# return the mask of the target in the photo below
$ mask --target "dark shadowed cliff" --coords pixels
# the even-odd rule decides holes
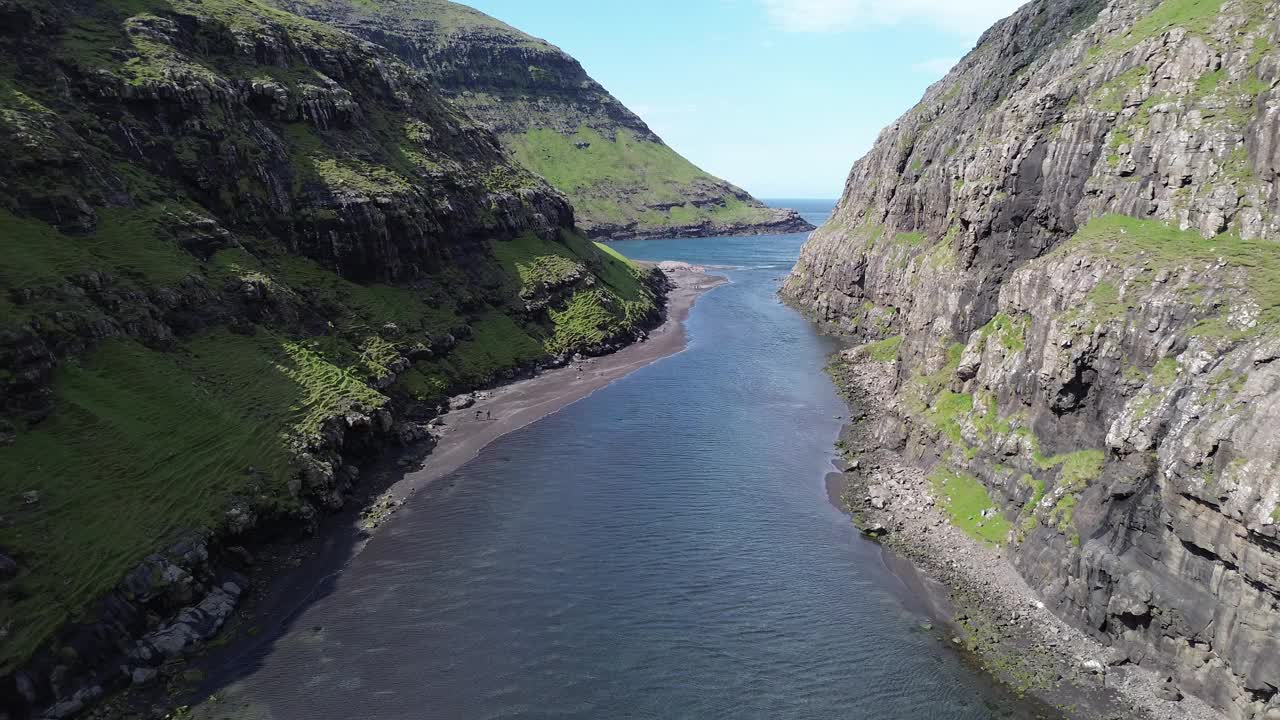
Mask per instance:
[[[643,122],[588,75],[576,60],[552,45],[465,6],[443,0],[276,0],[278,5],[341,28],[389,48],[410,65],[425,70],[446,96],[492,129],[525,167],[543,176],[573,202],[579,224],[590,236],[616,239],[646,236],[687,236],[795,232],[813,229],[793,211],[766,208],[744,191],[701,170],[664,144]]]
[[[813,236],[785,289],[788,298],[834,328],[880,343],[877,353],[896,364],[902,416],[884,421],[879,436],[921,465],[981,486],[1013,526],[1006,540],[1017,568],[1057,612],[1144,665],[1168,668],[1177,684],[1237,718],[1280,717],[1280,362],[1280,111],[1277,3],[1257,0],[1037,0],[986,33],[974,51],[882,135],[872,151],[855,165],[834,219]]]
[[[426,425],[452,393],[496,382],[577,353],[602,353],[639,335],[660,318],[662,280],[591,244],[575,228],[572,208],[563,196],[512,159],[496,138],[390,53],[338,30],[255,2],[231,0],[0,0],[0,355],[0,717],[18,717],[56,702],[52,716],[66,716],[115,686],[154,679],[157,668],[213,635],[244,588],[230,547],[315,523],[318,513],[341,506],[363,460],[389,445],[426,442]]]

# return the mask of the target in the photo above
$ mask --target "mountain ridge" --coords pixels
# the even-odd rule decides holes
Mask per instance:
[[[702,171],[663,143],[644,122],[590,77],[576,60],[548,42],[533,37],[473,9],[447,0],[356,2],[349,0],[276,0],[280,7],[320,20],[387,47],[407,63],[426,72],[457,105],[495,131],[521,163],[567,195],[575,207],[579,223],[592,238],[616,239],[800,232],[813,228],[793,211],[767,208],[744,190]]]

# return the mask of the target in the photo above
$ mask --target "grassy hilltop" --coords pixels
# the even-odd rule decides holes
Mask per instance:
[[[444,0],[274,0],[282,7],[324,21],[391,49],[406,62],[426,71],[452,101],[495,131],[524,167],[544,177],[573,203],[579,225],[592,237],[690,236],[805,231],[813,228],[793,211],[766,208],[742,189],[702,171],[668,146],[641,120],[588,75],[576,60],[554,46],[468,7]]]

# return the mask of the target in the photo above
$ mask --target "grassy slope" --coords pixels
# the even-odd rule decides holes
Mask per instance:
[[[1126,267],[1150,270],[1173,269],[1180,267],[1202,268],[1225,262],[1225,267],[1243,269],[1246,280],[1241,289],[1246,297],[1257,303],[1259,310],[1258,322],[1250,328],[1235,330],[1227,325],[1225,316],[1231,308],[1223,308],[1223,316],[1202,323],[1194,330],[1199,334],[1239,340],[1259,334],[1280,330],[1280,254],[1274,241],[1262,240],[1245,240],[1231,232],[1207,239],[1195,230],[1181,230],[1161,222],[1116,215],[1109,215],[1089,221],[1070,241],[1054,250],[1055,255],[1082,251],[1117,261]],[[1103,285],[1090,296],[1093,306],[1090,311],[1097,318],[1104,318],[1128,310],[1120,301],[1116,288]]]
[[[1,606],[6,617],[22,618],[3,647],[6,662],[26,655],[90,600],[103,593],[144,556],[187,529],[216,526],[232,497],[245,496],[260,508],[296,503],[287,486],[293,473],[286,442],[298,427],[309,427],[330,414],[359,403],[371,409],[387,402],[348,370],[336,366],[301,343],[263,332],[249,338],[218,331],[191,338],[167,354],[151,351],[133,341],[119,340],[104,344],[77,363],[62,367],[55,380],[58,412],[0,452],[0,476],[6,477],[0,510],[11,521],[0,528],[0,545],[17,552],[25,567],[16,598],[9,596]],[[31,507],[15,502],[14,492],[38,490],[40,501]]]
[[[698,168],[662,142],[655,142],[601,115],[602,97],[608,94],[578,70],[568,83],[579,88],[576,96],[565,96],[561,87],[549,92],[540,84],[563,69],[566,59],[558,48],[464,5],[440,0],[276,0],[304,12],[323,13],[355,28],[374,23],[383,32],[401,33],[429,45],[497,44],[515,46],[521,53],[521,67],[486,68],[502,77],[499,90],[482,84],[452,89],[462,107],[478,111],[478,118],[494,112],[503,116],[505,125],[522,128],[523,132],[502,132],[502,141],[527,168],[542,175],[574,203],[579,224],[590,232],[613,226],[635,226],[646,233],[708,225],[718,227],[771,222],[773,215],[753,200],[739,200],[732,185]],[[579,115],[584,124],[567,135],[559,131],[565,118]],[[461,66],[468,72],[477,72],[472,66],[485,54],[465,54]],[[584,151],[574,146],[582,141],[592,144]],[[703,207],[697,207],[690,201],[696,198]]]
[[[713,187],[721,182],[698,168],[667,146],[639,138],[623,128],[611,139],[590,128],[582,127],[575,134],[567,136],[546,128],[534,128],[524,134],[504,139],[522,164],[541,175],[570,198],[581,220],[587,225],[637,225],[652,229],[695,226],[703,223],[728,224],[763,222],[768,219],[768,212],[727,194],[721,195],[715,203],[698,207],[689,200],[691,186]]]
[[[57,412],[0,449],[0,546],[20,559],[24,574],[0,599],[0,617],[21,618],[0,647],[0,670],[33,652],[54,630],[104,592],[144,556],[165,546],[186,530],[217,526],[234,498],[241,497],[263,510],[297,507],[290,483],[297,473],[288,450],[290,439],[314,433],[324,419],[357,406],[366,412],[386,404],[390,398],[366,385],[406,348],[405,338],[464,325],[471,334],[443,358],[418,363],[393,389],[425,402],[439,402],[453,392],[499,380],[512,369],[547,359],[548,354],[593,345],[624,332],[655,306],[652,292],[640,282],[641,271],[579,239],[569,245],[528,239],[495,245],[520,245],[519,254],[499,250],[501,262],[573,257],[600,266],[598,287],[576,292],[564,311],[552,311],[550,326],[532,325],[513,309],[491,308],[472,318],[401,287],[354,284],[304,259],[285,256],[273,272],[242,251],[225,251],[206,264],[157,244],[151,257],[127,247],[118,255],[104,243],[84,266],[64,259],[63,272],[101,267],[98,256],[113,266],[156,264],[162,271],[139,277],[139,286],[173,271],[172,258],[211,279],[238,272],[334,309],[341,324],[332,336],[315,337],[265,327],[249,338],[217,329],[183,340],[169,352],[154,351],[130,340],[111,341],[58,371],[54,385]],[[21,233],[0,233],[0,253],[30,260],[25,241],[57,238],[43,246],[60,253],[73,243],[50,229],[35,230],[26,222]],[[369,330],[393,322],[410,334],[393,341]],[[26,506],[21,496],[32,489],[41,493],[38,505]]]
[[[983,513],[994,509],[994,505],[984,486],[973,477],[945,469],[938,469],[929,478],[935,493],[941,500],[944,509],[952,523],[975,539],[988,544],[996,545],[1004,542],[1011,526],[997,511],[989,517],[983,517]]]
[[[237,498],[267,513],[296,507],[298,474],[290,444],[315,434],[322,420],[352,408],[371,410],[401,394],[431,401],[503,377],[512,370],[626,327],[635,314],[656,313],[654,298],[632,266],[566,232],[560,242],[516,240],[519,262],[543,264],[568,256],[586,267],[600,293],[541,316],[526,311],[518,296],[523,281],[515,270],[497,291],[480,288],[473,277],[449,266],[418,278],[412,288],[351,282],[316,262],[291,254],[271,237],[239,237],[242,244],[201,260],[178,245],[170,231],[191,211],[216,218],[173,181],[118,155],[86,107],[58,105],[59,93],[28,76],[0,78],[0,136],[9,139],[19,160],[30,154],[26,184],[39,199],[81,194],[88,180],[41,169],[49,155],[78,153],[111,168],[113,178],[122,178],[133,202],[129,207],[97,206],[98,224],[92,234],[71,236],[23,214],[22,203],[0,192],[0,331],[35,328],[48,339],[74,339],[94,319],[156,322],[130,303],[195,278],[212,291],[249,282],[329,329],[315,336],[315,322],[258,324],[235,334],[216,324],[159,349],[125,337],[105,341],[57,369],[52,384],[54,414],[42,421],[0,417],[18,436],[0,452],[0,551],[19,560],[20,575],[0,588],[0,674],[29,657],[64,621],[77,616],[147,554],[164,548],[185,531],[216,527]],[[120,31],[127,17],[146,11],[208,14],[244,32],[284,27],[296,42],[341,45],[348,41],[328,28],[256,5],[228,0],[111,0],[49,42],[61,63],[82,72],[108,71],[131,83],[145,83],[173,72],[280,77],[301,83],[314,74],[306,69],[243,66],[223,58],[188,57]],[[370,137],[406,154],[419,152],[406,139],[432,130],[409,118],[378,114],[370,134],[339,137],[297,125],[276,128],[299,172],[294,194],[313,186],[383,194],[413,192],[416,172],[438,170],[435,159],[408,157],[367,144]],[[414,345],[430,345],[446,333],[463,337],[452,350],[420,364],[385,394],[368,385]],[[153,156],[173,142],[180,162],[195,162],[214,151],[198,136],[184,135],[150,145]],[[72,279],[104,272],[113,300],[92,300]],[[497,240],[486,272],[500,277],[511,256]],[[218,108],[217,130],[234,134],[238,127]],[[328,210],[305,209],[304,219],[326,222]],[[265,190],[248,185],[233,192],[254,198]],[[126,115],[140,138],[146,127]],[[12,380],[12,368],[0,368],[0,380]],[[37,491],[38,503],[24,502],[27,491]]]
[[[31,653],[61,624],[107,590],[146,554],[162,548],[188,529],[216,527],[233,499],[241,496],[264,511],[297,507],[290,484],[296,473],[288,447],[291,439],[314,433],[323,419],[355,407],[368,411],[387,404],[389,397],[368,387],[405,348],[405,338],[391,340],[369,330],[393,322],[410,333],[466,326],[471,334],[443,358],[418,363],[393,389],[425,402],[440,402],[452,392],[493,382],[513,369],[546,359],[549,353],[590,346],[634,326],[635,315],[652,311],[654,298],[636,272],[598,251],[586,256],[603,267],[598,288],[576,292],[565,310],[551,313],[550,326],[533,325],[509,308],[489,308],[473,318],[434,304],[404,287],[354,284],[302,258],[284,257],[275,273],[258,268],[243,274],[340,311],[334,335],[317,337],[265,328],[248,338],[217,329],[185,339],[167,353],[149,349],[131,340],[113,340],[58,371],[54,385],[56,411],[52,417],[19,433],[16,443],[0,448],[0,546],[21,560],[23,575],[0,599],[0,616],[17,619],[0,649],[0,670]],[[240,251],[227,251],[205,265],[188,256],[182,259],[208,277],[218,277],[252,259]],[[526,250],[528,259],[583,253],[590,245],[576,241],[571,250],[554,242]],[[0,234],[0,251],[13,258],[25,255],[10,242],[40,237],[42,232]],[[102,245],[99,250],[109,263],[135,262],[129,251],[117,256]],[[21,496],[32,489],[41,495],[37,505],[26,505]],[[166,261],[175,250],[156,247]]]

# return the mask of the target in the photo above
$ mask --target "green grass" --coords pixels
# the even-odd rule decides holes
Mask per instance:
[[[1068,492],[1061,497],[1050,511],[1049,516],[1053,525],[1061,530],[1065,530],[1073,525],[1074,511],[1078,504],[1079,499],[1077,494],[1073,492]],[[1076,536],[1078,544],[1078,536]]]
[[[1038,449],[1034,452],[1033,461],[1040,470],[1059,468],[1056,486],[1076,490],[1084,488],[1099,477],[1105,463],[1106,457],[1104,451],[1093,449],[1087,449],[1050,457],[1043,456]]]
[[[984,440],[1007,436],[1013,431],[1010,422],[1000,415],[996,396],[988,392],[979,404],[983,410],[983,414],[973,415],[971,419],[979,437]]]
[[[1099,110],[1106,112],[1119,112],[1123,107],[1123,102],[1126,95],[1144,81],[1151,71],[1144,66],[1139,66],[1120,75],[1103,85],[1090,96],[1090,103]]]
[[[899,349],[903,341],[903,336],[895,336],[865,345],[863,350],[870,359],[877,362],[892,362],[897,360]]]
[[[1224,0],[1164,0],[1151,12],[1141,17],[1126,36],[1117,39],[1108,44],[1103,51],[1109,53],[1127,50],[1145,40],[1158,36],[1175,27],[1182,27],[1194,34],[1204,35],[1213,24]]]
[[[492,242],[495,255],[510,276],[520,279],[521,287],[520,292],[523,297],[588,276],[588,272],[582,261],[567,246],[544,239],[531,232],[512,239]]]
[[[597,242],[592,244],[600,251],[632,272],[638,271],[639,267],[632,261],[616,249],[606,243],[601,242]]]
[[[767,210],[750,205],[728,194],[718,204],[696,207],[687,202],[693,185],[721,184],[719,180],[706,173],[665,145],[642,139],[625,129],[619,129],[613,140],[584,125],[569,136],[548,128],[534,128],[522,134],[503,138],[518,160],[526,167],[541,175],[570,198],[584,227],[599,225],[637,223],[644,228],[655,229],[696,224],[706,220],[715,223],[758,222],[768,218]]]
[[[954,343],[947,349],[947,363],[934,372],[927,374],[914,374],[908,382],[906,403],[913,413],[919,416],[924,416],[932,411],[935,401],[944,390],[956,373],[965,348],[963,343]]]
[[[546,352],[557,355],[583,349],[597,348],[630,332],[657,314],[656,297],[643,280],[646,272],[613,249],[587,241],[577,234],[563,232],[557,241],[547,240],[531,233],[511,240],[492,243],[495,255],[509,274],[519,279],[519,295],[524,298],[542,297],[552,288],[569,293],[566,301],[548,307],[547,312],[551,327],[544,340]],[[589,269],[594,271],[602,282],[594,285],[587,282]]]
[[[1195,96],[1204,96],[1214,94],[1226,76],[1224,69],[1218,70],[1206,73],[1197,80],[1195,91]]]
[[[1178,364],[1176,358],[1168,357],[1160,360],[1152,368],[1149,379],[1153,386],[1160,388],[1165,388],[1172,384],[1177,379],[1178,371]]]
[[[358,404],[372,410],[386,400],[348,372],[330,364],[300,344],[262,331],[252,338],[217,331],[187,341],[175,352],[156,352],[129,341],[109,341],[82,360],[59,369],[54,385],[56,413],[0,450],[0,513],[12,521],[0,526],[0,545],[16,555],[23,569],[13,592],[0,596],[0,617],[21,618],[0,650],[0,670],[7,670],[37,648],[54,630],[111,587],[142,558],[186,530],[217,525],[232,496],[243,495],[262,507],[292,503],[288,484],[293,471],[287,445],[289,437],[315,432],[323,419]],[[40,492],[40,503],[25,507],[18,496],[29,489]]]
[[[14,289],[59,283],[70,276],[93,270],[112,273],[126,279],[157,285],[173,285],[199,269],[198,260],[165,235],[166,224],[176,224],[176,217],[183,209],[175,205],[141,209],[116,208],[100,211],[100,226],[91,235],[75,237],[68,236],[40,221],[18,217],[6,210],[0,210],[0,251],[6,259],[0,267],[0,286]]]
[[[409,341],[422,340],[452,332],[463,322],[454,294],[442,291],[437,293],[438,300],[432,302],[423,293],[401,287],[381,284],[360,284],[346,279],[309,259],[291,255],[282,255],[265,265],[239,251],[223,251],[214,258],[239,274],[256,274],[256,267],[277,277],[307,302],[338,322],[340,331],[359,334],[376,333],[385,323],[394,323]],[[462,281],[441,279],[440,286],[444,289]]]
[[[624,129],[612,141],[593,129],[584,127],[572,135],[564,135],[547,128],[537,128],[514,140],[516,155],[524,164],[540,174],[554,186],[569,194],[589,193],[605,183],[616,183],[620,185],[646,185],[653,201],[679,202],[685,198],[678,188],[706,176],[704,172],[665,146],[638,138]]]
[[[541,341],[533,336],[506,314],[493,310],[471,324],[471,336],[462,342],[443,360],[436,365],[445,372],[454,387],[478,387],[500,380],[509,369],[530,365],[546,358],[546,352]]]
[[[985,487],[976,478],[948,469],[938,469],[931,474],[929,479],[935,495],[941,503],[952,524],[976,540],[991,545],[997,545],[1004,542],[1011,528],[1009,522],[998,512],[987,518],[982,517],[982,512],[995,507]]]
[[[1077,232],[1073,239],[1053,251],[1053,255],[1083,252],[1110,259],[1126,267],[1141,267],[1150,272],[1166,269],[1188,268],[1199,271],[1223,261],[1231,268],[1242,270],[1247,281],[1235,290],[1257,303],[1261,311],[1258,324],[1251,328],[1230,328],[1222,316],[1204,321],[1194,330],[1196,334],[1228,340],[1239,340],[1280,329],[1280,253],[1276,253],[1274,243],[1266,240],[1246,240],[1231,232],[1207,239],[1194,230],[1183,231],[1160,222],[1109,214],[1091,221]],[[1127,309],[1118,299],[1119,289],[1109,283],[1103,283],[1089,296],[1095,318],[1116,318]]]
[[[1030,316],[1024,315],[1014,318],[1004,313],[999,313],[981,329],[982,337],[984,341],[993,335],[997,336],[1003,348],[1011,352],[1019,352],[1025,349],[1025,337],[1030,325]]]
[[[578,291],[574,294],[563,309],[554,309],[550,312],[555,332],[546,344],[547,350],[554,354],[566,353],[576,348],[598,347],[612,338],[617,337],[631,327],[624,308],[615,294],[600,289],[595,288]]]
[[[531,232],[512,239],[492,242],[493,253],[507,273],[521,281],[520,292],[523,295],[538,288],[563,280],[574,270],[580,269],[594,271],[610,290],[623,300],[652,302],[654,296],[642,282],[645,272],[618,252],[603,244],[590,242],[576,233],[562,233],[557,240],[547,240]]]
[[[1063,316],[1068,323],[1081,323],[1086,331],[1090,331],[1102,324],[1121,318],[1130,308],[1121,301],[1121,291],[1113,282],[1101,281],[1086,296],[1084,305],[1071,308]]]
[[[963,444],[962,429],[960,423],[961,419],[971,414],[974,408],[974,399],[972,394],[962,393],[955,393],[948,390],[943,390],[937,396],[932,407],[924,418],[933,426],[941,431],[954,443]]]
[[[265,3],[240,0],[104,0],[73,16],[69,31],[59,39],[54,51],[63,61],[96,71],[109,72],[134,85],[180,77],[214,79],[222,69],[213,67],[203,59],[181,54],[170,45],[152,40],[146,34],[126,32],[126,21],[132,18],[148,18],[181,15],[217,21],[233,32],[274,35],[277,30],[285,30],[296,45],[326,48],[355,47],[358,41],[334,28],[271,7]]]
[[[323,133],[304,123],[293,123],[286,126],[284,133],[294,171],[294,193],[300,193],[308,183],[319,184],[333,191],[345,191],[370,196],[411,193],[414,188],[411,180],[387,164],[371,162],[344,148],[342,140],[329,133]]]
[[[1044,481],[1036,478],[1030,474],[1023,474],[1020,479],[1020,483],[1032,490],[1032,494],[1028,499],[1026,503],[1025,508],[1032,511],[1036,508],[1044,497],[1046,489]]]

